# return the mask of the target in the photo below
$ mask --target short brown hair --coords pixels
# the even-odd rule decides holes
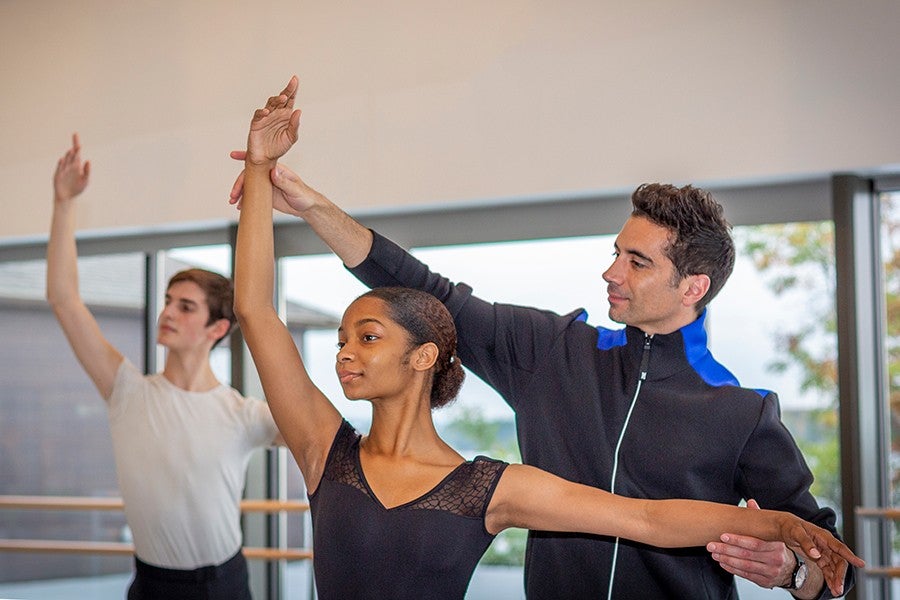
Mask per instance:
[[[666,255],[673,263],[679,279],[692,275],[705,274],[710,278],[710,286],[706,295],[695,305],[698,313],[714,298],[724,285],[733,270],[735,259],[735,248],[731,233],[731,226],[725,218],[723,208],[707,191],[688,185],[680,188],[670,184],[648,183],[638,187],[632,195],[632,216],[647,218],[652,222],[667,229],[671,233]]]
[[[228,335],[236,323],[236,317],[233,309],[234,299],[234,288],[231,280],[217,273],[199,268],[190,268],[177,273],[170,278],[167,289],[176,283],[187,281],[193,282],[201,288],[205,294],[209,311],[209,319],[206,325],[210,325],[221,319],[227,319],[230,325],[227,333],[214,342],[213,347]]]

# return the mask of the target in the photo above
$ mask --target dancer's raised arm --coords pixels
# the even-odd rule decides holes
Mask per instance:
[[[341,421],[341,416],[331,403],[311,381],[289,331],[280,318],[273,304],[274,282],[274,262],[272,208],[272,186],[268,172],[297,139],[300,111],[292,109],[298,83],[295,75],[279,95],[270,97],[265,107],[255,111],[250,127],[245,164],[245,189],[237,236],[235,274],[235,311],[243,334],[253,358],[275,421],[303,473],[308,490],[314,491],[320,479],[325,458]]]
[[[54,194],[52,220],[47,250],[47,299],[69,342],[78,360],[104,399],[108,399],[112,390],[117,370],[123,358],[121,354],[104,336],[95,318],[85,304],[80,294],[75,233],[76,209],[76,199],[87,187],[90,176],[90,161],[82,161],[80,140],[77,134],[73,134],[71,147],[58,161],[53,179]]]

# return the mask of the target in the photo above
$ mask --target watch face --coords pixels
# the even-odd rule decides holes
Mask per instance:
[[[794,577],[793,586],[796,590],[802,587],[806,580],[808,575],[808,568],[806,563],[799,564],[799,566]]]

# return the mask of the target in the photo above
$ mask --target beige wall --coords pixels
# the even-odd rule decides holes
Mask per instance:
[[[0,0],[0,136],[0,175],[5,183],[0,238],[45,235],[50,213],[50,179],[55,162],[77,129],[95,169],[81,212],[80,227],[93,230],[234,218],[225,199],[238,166],[228,159],[227,150],[243,145],[250,113],[297,72],[301,79],[301,140],[286,159],[312,183],[351,211],[365,208],[628,189],[645,180],[711,182],[768,179],[861,168],[897,168],[900,163],[900,3],[893,1],[800,0],[615,2],[610,0],[433,2],[420,0],[227,2],[223,1],[144,2]]]

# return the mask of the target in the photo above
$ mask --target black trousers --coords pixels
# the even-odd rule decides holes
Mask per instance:
[[[135,575],[128,591],[127,600],[251,600],[247,562],[240,550],[234,557],[219,565],[206,566],[191,570],[168,569],[147,564],[135,557]]]

